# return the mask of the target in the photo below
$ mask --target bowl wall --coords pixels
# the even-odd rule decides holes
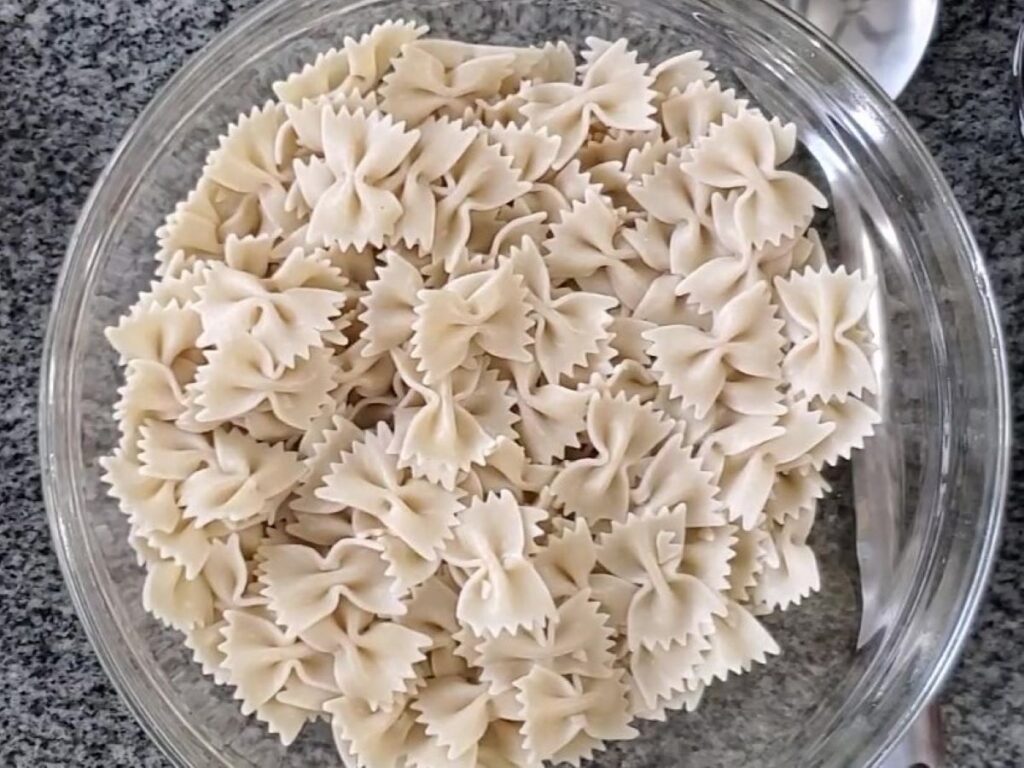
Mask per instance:
[[[434,35],[482,42],[524,44],[560,38],[579,48],[588,35],[630,38],[644,60],[656,61],[683,50],[700,47],[724,81],[745,90],[766,109],[798,124],[807,155],[835,204],[830,236],[833,257],[878,276],[881,289],[871,315],[883,385],[878,404],[885,423],[851,471],[836,477],[837,494],[823,505],[814,539],[823,571],[823,592],[768,622],[784,653],[752,674],[711,688],[698,712],[644,727],[644,739],[615,746],[596,763],[604,766],[866,765],[895,739],[946,674],[974,612],[996,543],[1005,479],[1007,440],[1006,378],[1000,336],[979,254],[944,181],[893,105],[812,29],[769,4],[744,0],[427,0],[413,4],[382,0],[347,5],[339,0],[272,0],[228,30],[171,81],[140,119],[94,189],[69,248],[51,322],[42,384],[41,433],[46,497],[55,540],[73,599],[103,664],[141,722],[173,759],[181,765],[288,766],[330,764],[337,759],[327,726],[311,728],[286,751],[193,664],[180,636],[159,626],[141,608],[142,572],[126,542],[127,523],[100,483],[98,461],[117,441],[111,411],[121,376],[103,334],[152,278],[155,227],[194,184],[206,154],[229,121],[271,96],[270,84],[325,49],[389,17],[428,22]],[[858,564],[854,529],[870,515],[871,525],[886,525],[889,548]],[[858,567],[870,568],[883,588],[856,651],[861,618]]]

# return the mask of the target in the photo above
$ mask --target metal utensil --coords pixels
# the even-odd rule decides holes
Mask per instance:
[[[1019,30],[1013,54],[1012,65],[1012,73],[1014,93],[1014,100],[1019,131],[1024,137],[1024,23]]]
[[[939,0],[782,0],[783,4],[804,16],[833,39],[863,67],[894,98],[900,94],[909,81],[921,60],[933,34],[939,11]]]

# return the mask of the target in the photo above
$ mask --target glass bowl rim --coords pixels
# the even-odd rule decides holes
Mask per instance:
[[[107,599],[101,589],[91,596],[81,579],[96,577],[94,569],[83,575],[71,558],[68,524],[76,521],[74,493],[69,514],[62,484],[73,471],[77,449],[63,419],[74,371],[64,370],[61,354],[77,344],[77,319],[84,306],[86,280],[106,239],[105,227],[98,224],[100,203],[114,174],[138,142],[141,129],[168,107],[190,79],[250,30],[285,7],[294,4],[294,0],[265,0],[236,18],[197,51],[157,90],[110,156],[87,197],[69,240],[54,291],[44,343],[39,386],[39,455],[44,502],[53,542],[68,594],[103,669],[137,721],[167,757],[180,763],[188,758],[153,718],[152,706],[140,701],[140,691],[124,665],[132,661],[117,658],[96,618],[94,601]],[[996,434],[992,436],[994,468],[985,494],[993,502],[979,513],[986,515],[981,548],[957,618],[930,660],[928,675],[896,725],[878,742],[868,763],[876,762],[891,749],[950,674],[964,644],[991,575],[999,545],[1007,489],[1011,447],[1011,417],[1009,403],[1009,377],[1003,332],[996,301],[981,253],[963,213],[935,161],[898,107],[852,58],[798,14],[772,0],[757,0],[758,9],[745,8],[811,43],[828,58],[839,62],[845,75],[871,99],[895,132],[898,143],[926,173],[926,185],[945,206],[958,237],[955,248],[958,265],[975,280],[964,285],[979,301],[980,314],[993,341],[989,349],[994,388],[991,405],[996,409]],[[691,0],[710,8],[727,11],[740,0]],[[349,12],[374,5],[378,0],[353,0],[338,11]],[[633,5],[639,0],[604,0],[610,3]],[[99,226],[100,238],[89,240]],[[156,685],[149,688],[166,698]],[[646,0],[664,6],[664,0]]]

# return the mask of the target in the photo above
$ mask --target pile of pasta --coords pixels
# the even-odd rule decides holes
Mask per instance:
[[[198,663],[287,745],[310,720],[329,718],[344,763],[367,768],[577,765],[609,741],[636,737],[633,722],[696,707],[707,685],[745,671],[781,650],[757,617],[798,603],[820,586],[815,557],[807,542],[818,502],[829,489],[822,471],[850,456],[880,420],[868,401],[876,386],[866,316],[875,285],[859,273],[830,267],[811,220],[827,201],[808,179],[782,167],[796,150],[795,127],[766,116],[717,81],[698,51],[650,67],[621,41],[588,40],[579,63],[565,43],[515,48],[425,38],[422,25],[389,21],[329,52],[273,87],[278,98],[240,117],[210,154],[197,186],[159,229],[158,278],[107,334],[127,372],[116,408],[122,439],[105,464],[105,480],[131,522],[131,544],[146,569],[144,607],[184,636]]]

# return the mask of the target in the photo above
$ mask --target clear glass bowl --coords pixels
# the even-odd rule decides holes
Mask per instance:
[[[697,713],[646,726],[641,741],[616,745],[596,762],[603,766],[734,765],[869,766],[892,744],[948,673],[977,607],[996,547],[1005,488],[1009,431],[1004,353],[993,300],[979,252],[951,192],[919,141],[895,107],[846,57],[807,25],[768,2],[745,0],[373,0],[273,0],[236,22],[171,80],[139,119],[96,184],[72,237],[57,292],[45,350],[41,398],[41,451],[48,516],[70,594],[104,667],[144,728],[179,766],[328,766],[336,760],[326,725],[311,729],[287,752],[255,722],[241,715],[229,692],[203,678],[176,634],[159,627],[141,608],[142,575],[126,542],[127,523],[101,487],[97,462],[116,441],[111,409],[120,382],[114,355],[101,335],[152,277],[153,230],[190,188],[218,134],[241,111],[270,97],[270,84],[317,52],[390,17],[429,22],[435,34],[483,42],[526,44],[560,37],[579,47],[585,36],[629,37],[648,61],[690,48],[703,48],[723,79],[749,90],[766,108],[798,123],[806,149],[834,200],[833,242],[842,261],[877,274],[882,288],[872,314],[883,378],[883,427],[820,513],[814,541],[822,562],[823,592],[769,623],[785,651],[756,672],[712,688]],[[857,650],[861,605],[854,528],[854,503],[861,511],[856,523],[886,525],[885,545],[860,564],[880,586],[861,648]]]

